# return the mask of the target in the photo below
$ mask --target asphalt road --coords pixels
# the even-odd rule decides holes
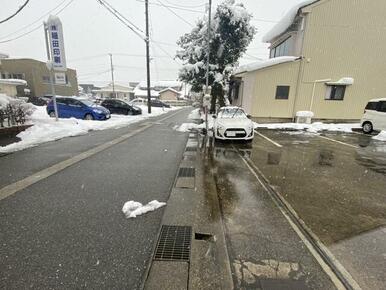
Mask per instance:
[[[138,289],[143,280],[159,230],[163,209],[134,219],[126,219],[121,210],[124,203],[129,200],[133,200],[146,203],[152,200],[167,201],[186,142],[188,135],[174,131],[172,126],[183,122],[190,110],[183,109],[174,116],[158,123],[126,140],[50,176],[0,201],[0,289],[70,289],[78,288],[101,289]],[[102,131],[49,143],[20,152],[0,157],[0,188],[26,177],[59,162],[144,126],[143,122],[122,129]],[[144,122],[153,122],[165,118],[165,115]]]

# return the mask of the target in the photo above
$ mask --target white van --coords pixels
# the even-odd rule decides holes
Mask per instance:
[[[370,100],[366,106],[363,117],[361,121],[361,125],[364,133],[368,134],[375,130],[378,131],[386,130],[386,98],[381,98],[383,99],[378,99]]]

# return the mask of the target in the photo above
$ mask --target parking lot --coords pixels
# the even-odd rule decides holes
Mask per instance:
[[[386,247],[386,190],[386,143],[375,140],[370,136],[355,132],[351,133],[339,133],[329,132],[317,134],[300,131],[270,130],[258,129],[253,142],[249,147],[242,144],[221,143],[215,145],[215,152],[236,149],[261,172],[273,189],[285,199],[305,224],[338,262],[363,289],[383,289],[386,284],[384,272]],[[225,180],[229,174],[229,165],[219,159],[217,166],[228,167],[223,173]],[[239,177],[248,171],[240,168],[240,165],[236,165]]]

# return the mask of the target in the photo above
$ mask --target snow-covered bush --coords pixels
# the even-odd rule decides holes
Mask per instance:
[[[10,97],[4,94],[0,94],[0,127],[3,127],[4,125],[13,126],[11,125],[23,124],[28,117],[32,115],[35,110],[35,106],[20,99]]]

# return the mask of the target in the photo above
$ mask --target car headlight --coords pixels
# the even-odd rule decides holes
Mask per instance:
[[[104,112],[100,109],[93,109],[94,112],[98,114],[102,114]]]
[[[220,130],[224,130],[225,128],[223,125],[219,124],[217,124],[217,129]]]

